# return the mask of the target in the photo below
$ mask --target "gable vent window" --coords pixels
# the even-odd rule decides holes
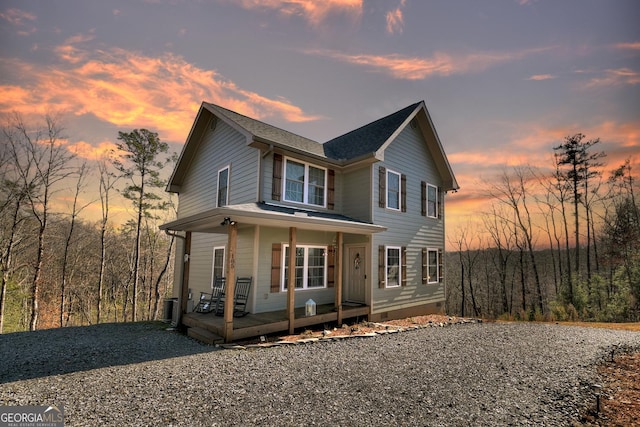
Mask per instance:
[[[327,170],[310,164],[296,161],[289,159],[285,159],[284,200],[287,201],[319,206],[326,206],[326,192]]]

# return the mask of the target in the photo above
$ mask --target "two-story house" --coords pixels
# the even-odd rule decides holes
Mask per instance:
[[[327,142],[320,143],[203,101],[166,190],[179,194],[177,219],[160,227],[180,236],[176,257],[175,289],[184,325],[207,328],[229,340],[275,332],[357,317],[376,321],[443,311],[445,296],[443,257],[445,242],[445,192],[458,190],[458,186],[424,102],[419,102]],[[190,298],[211,290],[216,277],[226,277],[227,294],[233,294],[234,281],[228,278],[252,277],[247,307],[248,316],[233,318],[233,301],[226,299],[224,318],[188,312]],[[302,311],[310,299],[317,304],[316,316],[306,316]]]

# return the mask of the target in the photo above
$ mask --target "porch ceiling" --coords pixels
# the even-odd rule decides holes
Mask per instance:
[[[322,231],[329,231],[360,234],[371,234],[385,231],[386,227],[364,222],[338,214],[300,209],[264,203],[251,203],[247,204],[233,205],[213,209],[161,225],[160,229],[167,230],[218,233],[227,233],[227,227],[223,223],[226,217],[235,222],[240,226],[247,225],[257,225],[315,230]]]

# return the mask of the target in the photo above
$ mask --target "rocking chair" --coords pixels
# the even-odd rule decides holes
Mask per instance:
[[[225,282],[225,277],[217,277],[214,281],[211,293],[203,292],[200,293],[200,297],[198,303],[194,309],[195,312],[204,313],[208,313],[213,311],[217,308],[217,303],[220,297],[220,295],[224,294]]]
[[[248,314],[246,307],[252,282],[252,277],[239,277],[236,281],[234,296],[234,300],[233,317],[242,317]],[[224,303],[226,295],[224,291],[218,297],[215,309],[215,314],[221,317],[224,313]]]

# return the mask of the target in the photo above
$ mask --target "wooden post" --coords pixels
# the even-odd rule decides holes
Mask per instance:
[[[235,265],[237,241],[237,223],[231,222],[228,226],[228,249],[226,275],[224,310],[224,338],[227,343],[231,342],[233,338],[233,315],[234,305],[235,283]]]
[[[287,303],[287,309],[289,324],[289,334],[293,334],[295,327],[295,275],[296,271],[295,267],[296,257],[297,231],[296,227],[290,227],[289,232],[289,246],[288,269]]]
[[[182,280],[180,292],[180,311],[181,315],[187,312],[189,281],[190,251],[191,253],[191,241],[192,233],[187,230],[184,241],[183,256],[183,263]]]
[[[342,321],[343,309],[342,305],[343,269],[343,232],[337,232],[336,252],[335,256],[337,264],[336,273],[337,277],[335,278],[336,286],[335,296],[336,298],[335,304],[337,311],[337,319],[338,327],[342,326]]]

